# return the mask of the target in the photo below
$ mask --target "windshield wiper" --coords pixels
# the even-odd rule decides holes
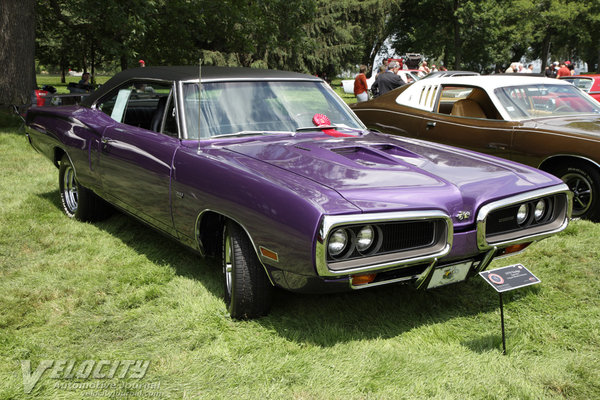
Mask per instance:
[[[253,131],[246,130],[237,132],[234,133],[224,134],[212,136],[214,138],[218,138],[234,136],[238,137],[247,136],[255,136],[253,135],[259,136],[269,134],[288,134],[291,132],[287,131]]]
[[[319,125],[321,126],[304,127],[300,127],[296,129],[296,134],[297,132],[306,131],[322,130],[329,129],[338,129],[342,131],[347,130],[360,133],[360,134],[364,134],[366,131],[362,129],[352,128],[343,126],[327,125]]]
[[[321,126],[302,127],[298,127],[296,130],[296,132],[311,130],[333,129],[339,128],[337,126],[333,125],[319,125]]]

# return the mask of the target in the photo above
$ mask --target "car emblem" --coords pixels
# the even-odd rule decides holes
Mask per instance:
[[[470,211],[460,211],[456,214],[456,218],[460,221],[462,221],[469,218],[471,214]]]

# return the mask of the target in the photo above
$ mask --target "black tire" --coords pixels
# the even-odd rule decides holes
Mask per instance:
[[[83,221],[96,221],[105,218],[109,212],[109,208],[107,204],[90,190],[81,185],[77,180],[73,166],[68,156],[64,154],[61,160],[59,170],[59,185],[61,204],[63,211],[68,217]]]
[[[581,162],[573,162],[568,166],[563,164],[551,172],[565,182],[569,188],[574,193],[573,202],[573,210],[572,217],[586,219],[596,222],[600,221],[600,172],[594,167]]]
[[[231,221],[227,221],[223,229],[222,258],[224,278],[225,302],[231,317],[235,319],[250,319],[259,317],[267,314],[271,305],[273,288],[266,273],[261,264],[248,237],[241,227]]]

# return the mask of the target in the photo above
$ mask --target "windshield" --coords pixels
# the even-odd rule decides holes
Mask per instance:
[[[338,130],[361,131],[365,128],[338,96],[322,82],[296,81],[257,81],[243,82],[223,82],[203,83],[199,104],[198,83],[185,83],[183,92],[187,133],[190,139],[202,139],[225,136],[260,135],[287,132],[293,133],[308,127],[316,128],[313,122],[314,114],[324,114]],[[198,125],[198,114],[201,107],[201,121]]]
[[[575,86],[587,92],[589,92],[592,86],[593,82],[594,81],[590,78],[560,78],[566,80],[573,84]]]
[[[514,86],[498,88],[494,91],[500,102],[512,120],[520,120],[541,117],[547,117],[571,115],[594,114],[600,114],[600,104],[577,88],[571,85],[543,84],[531,85]]]

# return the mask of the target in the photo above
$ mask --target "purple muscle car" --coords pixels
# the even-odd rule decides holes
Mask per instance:
[[[204,255],[222,256],[225,302],[233,318],[252,318],[268,313],[273,286],[299,292],[334,292],[400,282],[412,283],[421,288],[432,288],[461,281],[488,267],[492,258],[520,251],[531,243],[565,229],[571,213],[572,196],[566,185],[554,176],[520,164],[448,146],[370,132],[335,93],[320,78],[296,73],[255,69],[203,67],[199,76],[199,67],[156,67],[124,70],[83,101],[82,105],[32,109],[27,116],[27,134],[31,145],[58,166],[61,204],[67,216],[82,220],[94,220],[104,216],[107,202]]]

